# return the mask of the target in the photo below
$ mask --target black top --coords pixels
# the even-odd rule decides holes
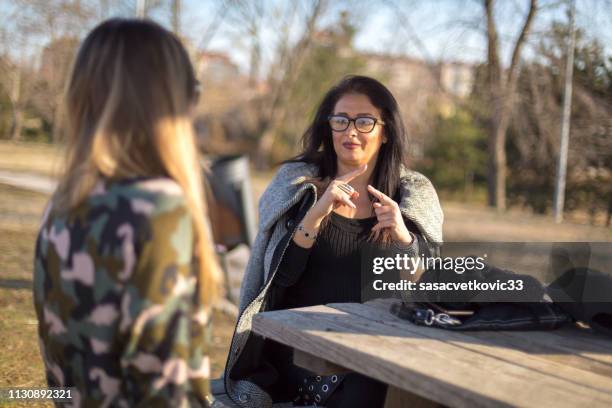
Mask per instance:
[[[278,301],[272,309],[286,309],[331,303],[352,302],[361,302],[361,287],[362,253],[377,246],[369,240],[371,229],[377,222],[376,216],[363,219],[351,219],[332,212],[322,227],[314,245],[308,249],[300,247],[291,240],[275,275],[272,290],[279,292]],[[268,390],[276,401],[293,400],[297,392],[297,387],[302,383],[302,379],[312,373],[293,365],[292,353],[291,349],[276,343],[269,343],[266,352],[278,374],[276,381]],[[345,378],[344,383],[334,393],[335,398],[343,403],[334,403],[331,399],[327,405],[331,407],[374,407],[381,406],[384,399],[386,388],[383,384],[357,374],[351,374]],[[413,254],[417,254],[418,246],[417,238],[413,235],[413,242],[408,246],[398,246],[397,249]],[[407,223],[409,230],[413,231],[411,224]]]
[[[291,241],[279,266],[275,279],[275,285],[284,289],[284,293],[275,309],[285,309],[330,303],[361,302],[361,290],[362,252],[376,248],[376,244],[369,240],[371,229],[377,222],[376,216],[363,219],[351,219],[332,212],[322,227],[314,244],[310,249],[303,248]],[[402,252],[417,253],[418,244],[415,236],[410,246],[402,248]]]
[[[291,241],[277,272],[284,276],[277,278],[279,283],[287,286],[284,297],[278,307],[284,309],[336,302],[360,302],[360,265],[361,261],[360,250],[363,245],[369,245],[367,241],[372,227],[376,224],[376,216],[364,219],[350,219],[332,212],[326,224],[321,229],[315,243],[312,248],[308,249],[303,248]]]

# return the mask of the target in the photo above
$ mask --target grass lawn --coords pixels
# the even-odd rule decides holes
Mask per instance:
[[[7,170],[17,172],[37,173],[48,176],[55,176],[61,169],[61,162],[63,153],[61,148],[53,145],[40,143],[20,143],[5,141],[0,141],[0,170]]]

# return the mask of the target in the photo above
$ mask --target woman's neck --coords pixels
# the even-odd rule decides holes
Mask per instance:
[[[364,173],[358,176],[348,183],[357,190],[367,191],[367,185],[371,183],[371,180],[375,165],[375,163],[368,163],[368,167]],[[337,165],[337,172],[336,177],[346,174],[359,168],[363,164],[355,164],[355,165],[338,162]]]

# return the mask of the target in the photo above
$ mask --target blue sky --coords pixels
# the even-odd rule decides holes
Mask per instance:
[[[358,29],[355,41],[356,48],[364,51],[402,55],[434,60],[482,61],[485,57],[484,22],[481,2],[476,0],[387,0],[370,2],[355,0],[348,2],[331,2],[329,11],[321,22],[321,26],[333,25],[341,11],[348,8]],[[579,27],[586,27],[589,35],[598,37],[606,47],[608,53],[612,55],[612,0],[577,0],[577,23]],[[510,52],[509,46],[518,33],[528,2],[524,0],[504,0],[498,2],[496,15],[503,47],[502,56],[505,61],[509,60]],[[209,44],[208,49],[228,52],[243,70],[247,69],[249,60],[247,44],[233,33],[238,30],[227,23],[222,24]],[[191,11],[184,18],[184,25],[196,37],[211,20],[215,10],[214,3],[194,0],[187,0],[183,9]],[[536,32],[545,28],[554,20],[567,21],[566,8],[564,4],[554,7],[555,0],[540,0],[541,4],[546,7],[536,18],[534,28]],[[272,10],[282,4],[278,0],[270,0],[266,2]],[[262,34],[272,43],[273,33]],[[270,56],[270,50],[264,50],[264,54]],[[524,54],[528,57],[530,50],[526,49]],[[401,24],[406,21],[410,24]]]
[[[481,0],[329,0],[329,7],[318,28],[335,25],[341,11],[348,10],[357,29],[355,45],[358,50],[387,54],[404,55],[431,60],[483,61],[485,57],[484,21]],[[599,38],[608,54],[612,56],[612,0],[577,0],[577,26],[586,29],[588,35]],[[201,45],[204,34],[208,33],[223,0],[183,0],[182,30],[194,45]],[[241,29],[226,16],[207,45],[208,50],[228,53],[244,72],[248,71],[249,61],[249,44]],[[528,4],[528,0],[497,0],[496,17],[501,35],[503,60],[508,61],[510,53],[509,45],[516,36],[521,25]],[[539,0],[544,8],[535,19],[534,32],[543,30],[554,20],[567,21],[565,0]],[[281,18],[271,18],[265,26],[261,35],[263,46],[263,73],[273,57],[275,41]],[[11,32],[11,12],[18,10],[13,0],[0,0],[0,31],[8,34],[9,53],[17,53],[14,36]],[[261,0],[268,14],[275,12],[302,12],[312,0],[300,0],[295,11],[291,6],[295,3],[288,0]],[[136,0],[108,0],[108,4],[115,4],[114,10],[106,15],[134,16]],[[165,25],[169,25],[169,0],[163,0],[150,16]],[[43,35],[29,39],[30,54],[36,54],[48,40]],[[297,39],[302,27],[295,23],[290,29],[293,40]],[[524,55],[529,58],[530,50],[528,46]],[[99,4],[95,0],[82,3]]]

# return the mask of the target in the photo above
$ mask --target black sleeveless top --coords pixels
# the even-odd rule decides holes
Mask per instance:
[[[277,307],[283,309],[300,307],[337,302],[361,302],[361,280],[360,276],[361,266],[361,258],[360,251],[364,245],[371,245],[368,241],[371,228],[377,223],[376,216],[363,219],[351,219],[332,212],[327,221],[321,229],[314,245],[308,249],[303,248],[291,241],[277,273],[285,276],[285,281],[296,283],[287,285],[284,295]]]
[[[375,244],[369,241],[371,229],[377,222],[377,218],[351,219],[332,212],[321,228],[313,246],[309,249],[303,248],[291,241],[285,253],[275,277],[273,289],[282,293],[273,309],[287,309],[331,303],[361,302],[361,273],[362,251]],[[362,407],[375,408],[383,405],[386,391],[384,384],[356,373],[352,373],[347,375],[325,405],[332,408],[358,408]],[[277,382],[267,389],[276,401],[292,401],[297,394],[297,390],[303,378],[313,374],[293,364],[291,349],[276,343],[268,343],[265,352],[278,373]],[[416,253],[418,246],[417,239],[413,235],[413,243],[403,250]]]

